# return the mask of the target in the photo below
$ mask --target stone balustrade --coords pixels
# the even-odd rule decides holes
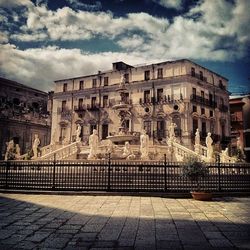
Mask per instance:
[[[69,144],[53,151],[40,157],[39,156],[39,160],[55,160],[53,159],[60,160],[65,159],[77,153],[78,149],[78,142],[74,142],[74,143]]]

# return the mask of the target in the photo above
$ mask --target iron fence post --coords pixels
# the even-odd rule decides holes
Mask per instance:
[[[110,179],[111,165],[111,153],[109,153],[108,158],[108,183],[107,190],[110,191]]]
[[[54,154],[53,167],[53,179],[52,188],[54,191],[55,187],[55,175],[56,161],[56,154]]]
[[[220,159],[220,155],[217,155],[218,170],[218,190],[220,193],[221,189],[221,169],[220,166],[221,168]]]
[[[7,190],[8,186],[8,176],[9,168],[10,164],[8,160],[6,162],[6,169],[5,182],[5,187]]]
[[[167,189],[167,165],[166,154],[164,154],[164,190],[166,193]]]

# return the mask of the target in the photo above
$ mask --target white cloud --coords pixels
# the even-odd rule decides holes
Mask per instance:
[[[26,24],[20,28],[20,32],[11,35],[11,39],[26,41],[68,40],[70,41],[78,39],[84,40],[94,38],[98,36],[112,40],[127,52],[116,53],[110,52],[93,54],[84,52],[78,49],[67,49],[52,47],[22,50],[9,44],[1,45],[0,69],[2,74],[8,77],[13,76],[15,80],[32,85],[34,87],[40,87],[47,90],[51,88],[51,83],[56,79],[94,73],[98,70],[107,69],[112,62],[121,60],[131,64],[142,63],[152,61],[163,61],[169,59],[185,58],[215,61],[225,61],[238,59],[246,56],[250,40],[249,31],[250,16],[248,12],[250,8],[250,0],[237,0],[233,3],[228,1],[203,0],[185,16],[176,16],[171,23],[165,18],[158,18],[145,13],[131,13],[124,17],[115,17],[109,12],[101,12],[75,11],[68,6],[54,11],[48,9],[46,5],[37,6],[32,5],[27,8],[27,17]],[[4,32],[1,37],[3,43],[8,43],[8,33]],[[3,17],[4,23],[9,20]]]
[[[76,0],[65,0],[70,3],[73,8],[78,9],[84,9],[89,11],[93,11],[100,10],[102,6],[100,1],[97,1],[92,4],[87,4],[80,2],[82,1]]]
[[[21,6],[30,6],[34,4],[29,0],[0,0],[0,7],[5,8],[12,9],[10,8],[15,8]]]
[[[9,39],[8,38],[8,32],[1,32],[0,30],[0,44],[4,43],[8,43]]]
[[[152,60],[136,53],[127,54],[125,53],[116,53],[108,52],[96,54],[85,53],[79,49],[63,49],[56,47],[35,48],[33,49],[22,50],[10,44],[7,44],[0,47],[0,51],[1,55],[0,60],[0,73],[4,76],[36,88],[47,91],[53,89],[53,81],[57,79],[67,78],[89,74],[97,73],[98,70],[110,70],[113,62],[119,61],[123,61],[133,65],[134,64],[143,63]]]
[[[124,48],[129,49],[137,49],[138,47],[143,45],[144,41],[143,37],[138,35],[135,35],[135,34],[131,37],[125,37],[118,41],[118,45],[119,45]]]
[[[163,7],[176,9],[178,10],[182,9],[182,0],[152,0],[157,3],[158,3],[158,4],[163,6]]]

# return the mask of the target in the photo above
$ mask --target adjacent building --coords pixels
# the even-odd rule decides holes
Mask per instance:
[[[230,96],[229,104],[230,104],[231,126],[232,149],[233,151],[236,149],[237,145],[237,139],[239,136],[241,144],[245,154],[248,162],[250,161],[250,96],[249,94],[247,95]]]
[[[123,96],[123,101],[131,107],[123,119],[126,133],[135,133],[145,129],[153,143],[164,143],[169,133],[168,128],[172,121],[176,124],[175,133],[182,144],[191,147],[195,132],[198,127],[203,140],[208,132],[212,132],[214,143],[219,142],[228,145],[230,136],[230,124],[228,80],[224,77],[189,60],[185,59],[174,61],[169,61],[148,65],[132,66],[122,62],[113,63],[113,69],[94,74],[55,81],[55,91],[53,99],[52,137],[57,143],[65,140],[70,142],[75,140],[75,134],[77,123],[83,127],[81,135],[83,142],[87,142],[89,136],[94,128],[98,130],[100,139],[104,139],[108,136],[119,132],[120,120],[119,115],[113,107],[121,101],[119,87],[124,81],[126,90]]]
[[[50,140],[51,121],[49,113],[50,113],[47,109],[48,97],[51,109],[52,93],[49,94],[44,92],[4,78],[0,78],[0,156],[3,160],[6,149],[6,142],[7,142],[13,139],[15,144],[19,144],[21,150],[21,154],[25,153],[32,148],[32,141],[34,140],[35,134],[38,134],[41,142],[41,146],[49,144]]]

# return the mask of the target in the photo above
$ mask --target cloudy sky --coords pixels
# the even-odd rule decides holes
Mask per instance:
[[[184,58],[188,58],[228,78],[230,92],[250,92],[250,0],[102,0],[97,1],[93,0],[0,0],[0,76],[46,91],[53,90],[53,80],[95,73],[99,70],[110,70],[112,62],[121,60],[129,64],[151,63]]]

